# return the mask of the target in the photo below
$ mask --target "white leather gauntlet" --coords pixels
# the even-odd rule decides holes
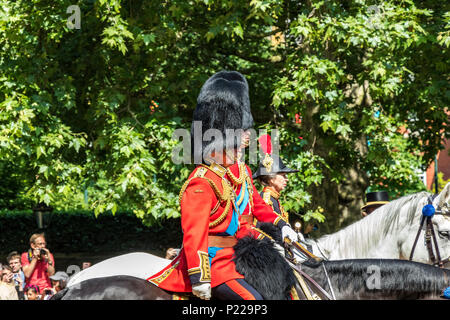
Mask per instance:
[[[211,284],[209,283],[198,283],[192,286],[192,293],[199,298],[205,300],[209,300],[211,297]]]

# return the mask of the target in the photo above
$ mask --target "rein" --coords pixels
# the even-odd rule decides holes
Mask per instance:
[[[331,281],[326,270],[325,266],[322,261],[322,264],[330,291],[331,291],[331,295],[325,290],[313,279],[301,269],[301,265],[296,262],[295,258],[287,259],[287,260],[292,269],[298,273],[302,277],[308,280],[323,296],[329,300],[336,300],[334,292],[331,283]],[[284,239],[286,250],[287,248],[289,252],[293,249],[297,249],[305,255],[310,259],[314,260],[315,262],[319,263],[323,260],[310,252],[297,242],[291,242],[288,237]],[[308,288],[303,288],[305,284],[300,283],[302,290],[308,291]],[[310,293],[305,292],[305,296],[311,296]],[[293,257],[292,253],[290,257]],[[299,278],[299,283],[301,280]]]
[[[422,215],[420,224],[411,252],[409,259],[411,261],[421,232],[425,223],[426,223],[425,230],[425,244],[428,252],[429,258],[433,265],[443,268],[445,264],[449,261],[450,257],[443,260],[441,258],[438,244],[435,232],[432,221],[433,214],[437,214],[446,215],[450,213],[438,207],[437,211],[432,204],[433,200],[436,198],[437,194],[433,194],[435,195],[428,197],[428,203],[422,210]],[[433,249],[433,244],[436,254],[435,256]]]
[[[303,277],[309,281],[315,288],[329,300],[337,300],[334,298],[325,290],[314,280],[299,267],[299,266],[292,263],[290,263],[291,267],[296,271]]]

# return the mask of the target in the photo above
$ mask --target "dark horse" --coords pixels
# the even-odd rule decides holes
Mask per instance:
[[[439,299],[444,289],[449,286],[450,270],[438,268],[425,264],[401,260],[381,259],[363,259],[359,260],[349,260],[325,261],[307,266],[304,264],[300,267],[309,275],[323,288],[330,292],[329,282],[337,299]],[[97,278],[84,281],[73,286],[64,289],[53,296],[51,300],[173,300],[172,294],[161,289],[142,279],[129,276],[115,276],[111,277]],[[261,292],[266,299],[273,299],[270,292]]]

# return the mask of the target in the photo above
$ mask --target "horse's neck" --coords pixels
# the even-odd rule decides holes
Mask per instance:
[[[375,211],[370,215],[333,234],[323,236],[315,241],[318,247],[328,259],[338,259],[361,258],[376,257],[375,251],[382,250],[383,244],[389,248],[390,253],[383,252],[384,255],[390,254],[392,258],[398,258],[398,248],[397,243],[392,243],[393,240],[398,238],[399,231],[412,221],[411,217],[414,216],[418,201],[423,198],[424,194],[417,194],[417,195],[402,198],[383,206]]]
[[[373,225],[369,224],[370,217],[367,217],[333,234],[326,235],[316,240],[317,245],[324,255],[329,259],[335,260],[336,259],[363,258],[367,256],[368,252],[381,241],[380,230]]]

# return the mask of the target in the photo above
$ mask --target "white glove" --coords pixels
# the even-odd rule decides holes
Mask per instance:
[[[209,300],[211,297],[211,284],[209,283],[198,283],[192,286],[192,293],[199,298],[205,300]]]
[[[297,232],[295,232],[292,228],[287,225],[285,226],[283,226],[281,230],[282,236],[283,241],[286,237],[293,242],[296,241],[298,241],[298,236]]]

